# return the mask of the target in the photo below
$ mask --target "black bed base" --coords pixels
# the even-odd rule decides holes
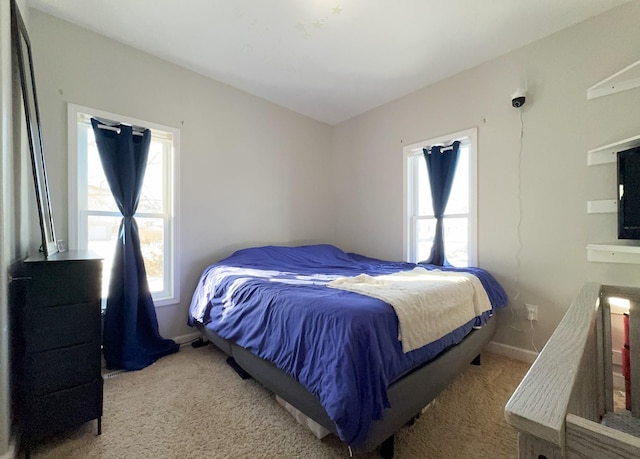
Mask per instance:
[[[373,422],[366,441],[355,449],[359,451],[370,451],[380,446],[380,453],[386,459],[393,458],[394,440],[394,433],[416,418],[424,407],[430,402],[472,363],[479,364],[479,356],[482,350],[494,335],[498,322],[493,316],[484,327],[472,331],[461,343],[446,350],[435,359],[401,378],[390,385],[388,395],[391,407],[384,410],[383,419]],[[271,391],[282,398],[326,429],[336,434],[335,426],[317,398],[307,391],[305,387],[270,362],[256,356],[244,348],[219,336],[199,323],[198,328],[209,340],[232,358],[236,365]]]

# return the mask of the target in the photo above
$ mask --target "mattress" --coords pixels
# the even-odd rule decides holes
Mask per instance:
[[[417,264],[385,261],[345,252],[329,244],[297,247],[259,247],[240,250],[229,257],[211,265],[204,270],[192,299],[188,321],[191,326],[199,322],[220,336],[235,343],[273,364],[299,382],[318,399],[334,423],[339,437],[347,444],[356,446],[365,440],[372,422],[381,418],[384,409],[390,406],[387,391],[389,385],[414,369],[433,359],[444,350],[462,341],[473,328],[483,326],[496,308],[504,306],[507,300],[504,290],[488,272],[478,268],[449,268],[419,265],[426,270],[472,273],[484,287],[492,308],[467,321],[433,342],[409,352],[403,352],[402,343],[398,338],[399,322],[393,307],[382,300],[358,293],[327,287],[335,279],[361,275],[380,276],[416,269]]]

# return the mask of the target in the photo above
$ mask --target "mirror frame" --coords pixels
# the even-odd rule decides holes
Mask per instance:
[[[58,251],[55,235],[44,152],[41,131],[31,46],[27,30],[15,0],[11,0],[11,16],[13,51],[15,55],[19,73],[29,144],[35,190],[42,242],[40,250],[46,257]]]

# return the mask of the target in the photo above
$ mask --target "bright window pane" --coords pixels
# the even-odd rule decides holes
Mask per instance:
[[[137,218],[136,219],[140,231],[141,247],[151,292],[159,292],[164,290],[164,235],[162,218]],[[89,212],[96,211],[119,212],[105,176],[98,152],[93,129],[87,129],[87,175],[88,179],[87,202]],[[151,140],[150,148],[144,180],[137,212],[156,213],[163,213],[164,142]],[[113,217],[90,215],[88,222],[88,248],[104,257],[103,282],[103,296],[107,295],[113,256],[121,217]]]
[[[147,162],[147,166],[140,198],[138,206],[138,212],[153,213],[162,213],[164,208],[163,203],[163,181],[165,176],[164,169],[164,147],[163,142],[151,140],[149,154]]]
[[[444,215],[459,214],[465,214],[469,212],[469,150],[468,146],[460,146],[458,161],[450,195]],[[417,197],[418,207],[417,211],[419,216],[432,216],[434,213],[432,205],[432,198],[426,162],[422,154],[413,158],[418,175],[418,195]]]
[[[433,217],[429,219],[422,219],[418,220],[416,225],[417,247],[417,261],[425,261],[430,255],[433,244],[433,238],[435,233],[436,221]]]
[[[424,261],[429,257],[433,242],[436,222],[435,218],[425,218],[433,215],[429,177],[425,160],[422,154],[414,157],[414,165],[417,169],[418,181],[418,218],[416,228],[416,240],[417,261]],[[468,266],[468,217],[454,218],[450,217],[444,219],[445,252],[449,263],[455,266]],[[447,205],[445,215],[460,214],[469,214],[469,146],[461,146],[458,161],[450,195]]]
[[[119,227],[122,217],[94,216],[90,215],[88,218],[88,249],[98,254],[103,258],[103,271],[102,294],[103,298],[107,296],[112,264]]]
[[[144,218],[136,217],[141,245],[150,291],[155,292],[164,290],[164,227],[162,218]],[[88,248],[104,258],[103,275],[103,297],[107,296],[113,258],[120,224],[122,217],[110,217],[89,215],[88,220]]]
[[[468,218],[463,217],[459,218],[444,218],[445,250],[447,259],[451,265],[460,267],[464,266],[468,266]]]
[[[476,263],[475,248],[476,227],[475,212],[475,181],[476,177],[475,162],[475,130],[470,130],[426,141],[405,147],[407,188],[406,193],[406,213],[408,220],[405,234],[407,245],[407,260],[417,262],[427,260],[432,248],[436,222],[434,216],[429,176],[423,150],[433,145],[449,145],[456,139],[461,142],[458,159],[450,193],[444,216],[444,244],[448,262],[455,266],[467,266],[471,263]]]
[[[136,217],[140,237],[141,249],[145,263],[145,267],[150,290],[151,292],[164,290],[164,239],[163,220],[160,218],[142,218]]]
[[[427,165],[424,156],[421,154],[413,158],[414,163],[414,167],[416,167],[418,172],[418,194],[417,198],[418,206],[418,215],[423,216],[433,216],[434,214],[432,203],[432,198],[428,175]]]
[[[450,195],[445,212],[445,215],[459,214],[465,214],[469,213],[469,150],[468,146],[460,146],[458,161]]]
[[[443,222],[444,226],[445,248],[446,256],[449,263],[454,266],[468,266],[468,218],[464,217],[458,218],[453,218],[445,218]],[[417,246],[417,261],[425,261],[430,255],[433,244],[436,226],[436,222],[435,218],[424,218],[418,220],[416,224]]]
[[[87,131],[87,206],[89,211],[99,211],[118,212],[117,205],[112,195],[100,161],[94,134],[90,127]]]
[[[156,303],[170,304],[178,298],[179,291],[174,282],[176,260],[172,242],[174,226],[172,204],[175,198],[172,166],[177,149],[177,131],[152,128],[147,163],[135,217],[138,226],[142,252],[150,290]],[[100,255],[104,259],[103,280],[103,297],[107,296],[110,277],[120,223],[122,218],[103,171],[89,114],[76,111],[77,127],[76,135],[77,153],[76,159],[78,191],[74,197],[78,212],[73,218],[77,224],[75,245],[80,249],[88,249]],[[117,119],[121,116],[102,113],[103,119]],[[132,125],[144,126],[147,122],[136,120],[129,120]]]
[[[165,149],[164,142],[151,140],[146,169],[137,212],[154,213],[163,213],[164,209],[163,198],[163,190],[165,173],[164,169],[165,163],[164,153]],[[87,132],[88,150],[87,164],[88,178],[88,210],[99,211],[118,211],[117,205],[111,193],[98,153],[93,130],[89,128]]]

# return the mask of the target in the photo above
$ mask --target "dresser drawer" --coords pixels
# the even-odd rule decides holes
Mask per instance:
[[[101,332],[101,313],[99,300],[88,303],[72,304],[27,310],[24,314],[25,320],[23,321],[25,346],[26,352],[34,352],[75,345],[99,339]]]
[[[27,283],[27,308],[42,308],[64,304],[68,304],[70,298],[76,303],[89,302],[99,300],[102,269],[102,263],[82,261],[71,261],[63,263],[30,263],[25,265],[27,268],[25,273],[30,279]]]
[[[100,378],[83,385],[49,394],[41,397],[29,397],[23,413],[25,419],[24,432],[24,440],[29,442],[46,434],[58,432],[73,427],[102,416],[102,396],[103,380]]]
[[[80,385],[101,377],[100,343],[97,341],[43,352],[26,354],[23,363],[24,378],[23,382],[25,393],[35,396],[39,396],[52,392]]]
[[[36,254],[15,265],[10,274],[17,280],[11,283],[11,319],[12,395],[11,399],[16,428],[22,433],[21,439],[27,451],[38,439],[102,417],[101,336],[101,290],[102,260],[90,251],[67,251],[49,255]]]
[[[34,309],[24,311],[24,321],[22,322],[25,352],[36,352],[80,344],[99,339],[101,332],[101,314],[99,300],[89,303],[73,304]]]

